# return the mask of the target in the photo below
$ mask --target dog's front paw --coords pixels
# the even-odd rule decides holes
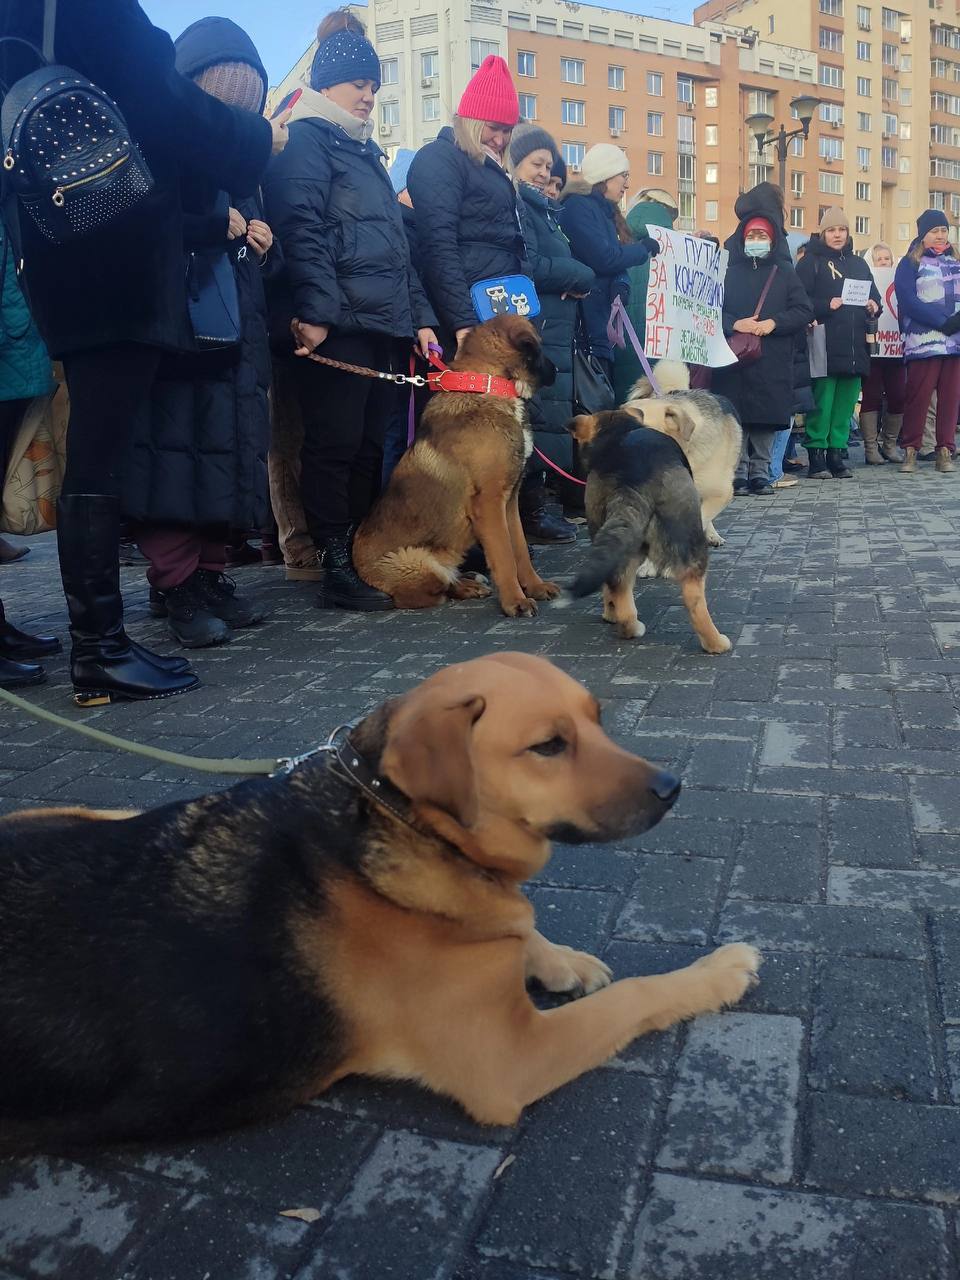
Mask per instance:
[[[518,599],[500,600],[501,611],[508,617],[535,617],[538,611],[536,601],[528,597],[523,596]]]
[[[725,545],[726,540],[714,530],[707,534],[707,539],[708,545],[714,548],[718,548]]]
[[[460,600],[488,598],[492,593],[491,589],[483,575],[463,575],[454,583],[449,592],[452,598]]]
[[[540,958],[536,966],[536,971],[530,974],[549,992],[570,995],[576,998],[589,994],[610,984],[612,980],[612,972],[609,967],[595,956],[560,944],[551,944],[549,953]]]
[[[647,559],[642,562],[637,571],[636,578],[656,578],[658,575],[656,567],[650,559]]]
[[[538,580],[530,584],[523,584],[527,596],[538,601],[551,600],[560,596],[562,588],[558,584],[551,581]]]
[[[638,619],[622,621],[617,623],[617,632],[618,636],[624,639],[637,639],[643,637],[647,631],[644,623]]]
[[[717,655],[727,652],[732,648],[732,641],[725,635],[718,633],[716,642],[710,643],[701,641],[702,647],[707,654]]]
[[[704,981],[704,1001],[701,1012],[715,1011],[738,1002],[744,995],[759,982],[758,971],[762,961],[760,953],[751,945],[740,943],[733,943],[721,947],[690,965],[690,970]]]

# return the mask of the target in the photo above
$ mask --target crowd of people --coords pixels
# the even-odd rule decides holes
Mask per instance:
[[[620,301],[643,342],[649,262],[660,250],[652,229],[676,224],[677,201],[659,187],[629,197],[629,159],[611,142],[590,146],[577,173],[569,173],[554,137],[533,122],[521,122],[516,88],[504,59],[488,55],[464,89],[451,124],[415,153],[399,152],[390,168],[372,137],[381,63],[358,18],[339,9],[322,20],[310,72],[271,120],[264,115],[268,78],[253,42],[232,20],[210,17],[193,24],[175,41],[153,26],[134,0],[92,0],[82,12],[62,5],[55,30],[55,60],[94,80],[114,100],[151,171],[153,187],[133,212],[78,239],[52,244],[5,185],[0,344],[0,470],[28,403],[52,392],[51,361],[59,362],[70,405],[65,474],[57,512],[58,553],[72,639],[71,678],[80,703],[171,696],[198,683],[185,658],[151,653],[125,633],[119,573],[121,537],[132,538],[145,558],[152,610],[185,649],[217,644],[264,615],[225,570],[258,555],[246,538],[259,532],[266,562],[283,564],[292,580],[317,582],[320,606],[372,611],[392,608],[391,599],[365,582],[353,566],[352,537],[414,433],[424,393],[409,399],[389,380],[358,376],[343,364],[398,373],[440,353],[448,360],[478,318],[470,289],[480,281],[526,274],[536,286],[542,308],[535,320],[558,377],[529,404],[536,449],[521,481],[520,506],[526,538],[540,546],[574,542],[583,502],[569,420],[581,406],[574,374],[580,356],[620,402],[641,370],[634,352],[616,350],[607,331],[612,306]],[[932,451],[938,471],[952,471],[960,395],[960,264],[941,211],[923,212],[914,244],[895,269],[904,344],[903,361],[873,355],[872,338],[882,301],[870,269],[894,265],[887,245],[857,253],[843,209],[827,209],[816,235],[792,257],[780,189],[766,182],[737,198],[726,276],[722,325],[739,358],[727,367],[696,371],[695,382],[731,400],[745,428],[735,493],[769,497],[805,467],[809,479],[845,478],[856,404],[867,465],[897,462],[906,474]],[[191,321],[192,280],[210,256],[228,263],[237,287],[237,341],[203,350]],[[33,69],[42,6],[0,5],[0,68],[6,86]],[[30,636],[4,619],[0,604],[0,685],[13,688],[43,679],[42,658],[59,650],[57,637]],[[869,282],[866,303],[846,300],[847,281]],[[23,553],[0,540],[0,563]],[[795,456],[801,425],[808,463]]]

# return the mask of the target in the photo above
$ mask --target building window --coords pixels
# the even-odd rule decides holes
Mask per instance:
[[[881,149],[881,167],[897,169],[898,165],[898,157],[896,147],[884,146]]]
[[[857,147],[857,161],[858,167],[862,170],[868,170],[871,162],[871,149],[868,147]]]
[[[791,171],[791,195],[795,198],[802,198],[804,194],[805,184],[805,174],[801,171]]]
[[[719,166],[715,163],[707,163],[704,168],[704,183],[712,185],[717,184],[719,180],[718,170]]]
[[[619,91],[624,91],[625,87],[625,69],[621,66],[608,66],[608,89]]]
[[[839,195],[843,195],[843,175],[839,173],[820,171],[819,176],[819,191],[824,194]]]
[[[910,157],[901,155],[899,159],[899,173],[906,174],[911,171],[911,162]],[[952,162],[955,168],[954,179],[960,181],[960,162]]]
[[[835,88],[839,89],[843,87],[843,67],[821,63],[819,70],[819,82],[822,86]]]
[[[421,53],[421,78],[433,78],[439,75],[439,60],[437,51],[430,51]]]
[[[769,114],[774,114],[774,99],[772,93],[767,91],[751,91],[748,95],[748,110],[747,114],[764,113]]]
[[[651,136],[663,136],[663,117],[662,113],[654,112],[647,112],[647,134]]]
[[[438,95],[425,96],[422,100],[422,121],[429,122],[439,120],[441,115],[440,106],[440,99]]]
[[[767,182],[771,180],[773,172],[773,166],[765,163],[750,164],[749,170],[751,187],[756,186],[763,182]]]
[[[711,86],[704,89],[704,103],[706,107],[711,107],[716,108],[718,105],[718,88],[715,86]]]
[[[704,129],[704,143],[708,146],[715,146],[719,145],[719,125],[706,125]]]
[[[882,124],[882,134],[888,137],[893,137],[897,135],[899,131],[899,121],[896,115],[888,113],[883,113],[881,118]]]
[[[537,119],[537,95],[521,93],[518,96],[520,114],[522,119],[526,121],[533,121]]]
[[[583,126],[585,122],[585,103],[581,101],[562,99],[561,104],[561,124]]]
[[[694,83],[691,77],[684,76],[677,76],[677,98],[678,102],[690,104],[694,104]]]
[[[499,42],[474,38],[470,40],[471,66],[474,72],[478,70],[485,57],[492,55],[499,55],[500,49]]]
[[[843,7],[842,0],[819,0],[819,11],[824,14],[839,17],[843,15]]]
[[[858,29],[865,31],[871,31],[871,11],[867,6],[858,5],[856,13],[857,23]]]
[[[707,222],[717,222],[719,219],[719,203],[715,200],[706,200],[704,208],[705,208],[704,219]]]
[[[647,93],[652,96],[663,96],[663,77],[661,73],[651,72],[647,71],[646,82]]]
[[[663,154],[656,152],[648,152],[647,174],[653,176],[663,176]]]
[[[858,96],[870,97],[872,94],[872,83],[870,78],[864,77],[857,77],[856,86]]]
[[[868,113],[858,112],[858,130],[866,132],[872,132],[872,116]]]
[[[899,136],[901,141],[907,141],[911,140],[912,134],[912,124],[908,121],[901,121],[900,123]]]
[[[695,137],[694,133],[695,123],[693,117],[684,115],[678,118],[677,122],[678,154],[693,154]]]
[[[843,46],[843,32],[832,28],[819,27],[819,49],[824,50],[838,52],[842,52]]]
[[[834,136],[826,135],[821,135],[819,139],[818,152],[821,158],[832,160],[841,160],[843,157],[843,140]]]
[[[561,152],[564,163],[568,166],[575,166],[578,170],[582,163],[585,151],[585,146],[581,143],[577,143],[561,142]]]
[[[882,10],[882,26],[884,30],[900,33],[900,12],[883,7]]]
[[[520,76],[532,77],[536,76],[536,53],[527,51],[519,51],[517,55],[517,71]]]
[[[802,136],[798,136],[790,141],[789,154],[795,158],[803,158],[805,154],[805,140]]]
[[[570,58],[561,58],[561,79],[563,82],[576,84],[584,84],[584,69],[585,65],[582,60]]]
[[[399,103],[395,102],[389,103],[385,102],[380,105],[380,120],[382,125],[390,127],[399,125],[400,121],[400,110]]]
[[[381,86],[396,84],[398,83],[398,58],[380,59],[381,77]]]
[[[613,131],[622,132],[625,128],[625,109],[620,107],[608,107],[608,120],[609,128]]]
[[[901,72],[908,73],[912,72],[912,55],[908,54],[901,54]]]
[[[768,16],[768,34],[773,34],[775,30],[775,16],[772,14]]]
[[[695,195],[691,192],[680,191],[678,195],[678,215],[677,226],[679,230],[691,231],[695,229],[696,215]]]
[[[843,108],[840,104],[824,103],[820,105],[819,113],[821,121],[828,123],[842,125],[844,120]]]
[[[882,43],[882,61],[884,65],[895,69],[899,69],[899,46],[887,43]]]
[[[871,198],[871,184],[868,182],[856,182],[856,196],[857,200],[865,201],[869,202]]]
[[[869,61],[871,57],[871,43],[864,41],[857,41],[856,52],[857,59],[863,61]]]
[[[790,212],[790,225],[792,229],[802,229],[804,225],[804,210],[800,207],[791,207]]]
[[[912,89],[905,87],[901,87],[900,92],[900,104],[907,107],[912,106]]]
[[[678,181],[680,190],[689,190],[695,181],[695,157],[691,155],[678,155]]]
[[[899,84],[896,79],[888,78],[882,78],[882,96],[894,102],[898,100],[899,94]]]

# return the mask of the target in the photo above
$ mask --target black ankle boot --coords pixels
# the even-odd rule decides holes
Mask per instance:
[[[0,688],[11,690],[43,683],[46,679],[46,671],[41,665],[29,663],[23,663],[0,657]]]
[[[518,497],[521,522],[526,540],[533,545],[556,545],[569,544],[576,541],[576,528],[565,519],[549,513],[546,508],[547,502],[547,495],[545,487],[542,483],[530,484],[525,481],[521,485]]]
[[[190,672],[178,673],[162,669],[146,657],[142,648],[133,646],[124,632],[122,599],[119,587],[119,500],[113,496],[81,494],[60,498],[57,531],[61,572],[70,617],[72,641],[71,673],[78,705],[101,705],[116,700],[141,700],[166,697],[193,689],[200,681]]]
[[[337,607],[357,611],[386,611],[394,607],[392,598],[363,581],[354,567],[351,554],[352,530],[324,539],[321,551],[321,561],[324,571],[322,587],[316,601],[318,607],[325,608]]]
[[[47,657],[60,652],[62,648],[60,640],[53,636],[36,636],[25,633],[6,620],[2,601],[0,601],[0,657],[14,663],[20,663],[27,659]]]
[[[826,451],[826,465],[833,478],[852,478],[852,471],[844,464],[843,453],[844,451],[838,448],[828,448]]]
[[[827,465],[826,450],[818,448],[808,448],[808,478],[813,479],[829,478],[831,473]]]
[[[162,598],[163,612],[174,639],[185,648],[200,648],[220,645],[229,642],[229,628],[226,622],[214,614],[199,587],[195,572],[184,582],[162,593],[156,593]],[[151,612],[154,607],[154,589],[151,589]]]

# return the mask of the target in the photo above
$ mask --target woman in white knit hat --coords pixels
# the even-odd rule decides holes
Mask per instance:
[[[628,269],[644,263],[659,251],[659,243],[650,236],[635,241],[620,211],[619,203],[627,189],[629,178],[629,160],[621,149],[609,143],[593,145],[585,154],[580,176],[570,179],[562,195],[561,225],[569,239],[574,255],[594,271],[597,283],[582,304],[591,352],[603,361],[612,376],[612,348],[607,335],[607,325],[613,301],[618,297],[624,300],[629,296]]]

